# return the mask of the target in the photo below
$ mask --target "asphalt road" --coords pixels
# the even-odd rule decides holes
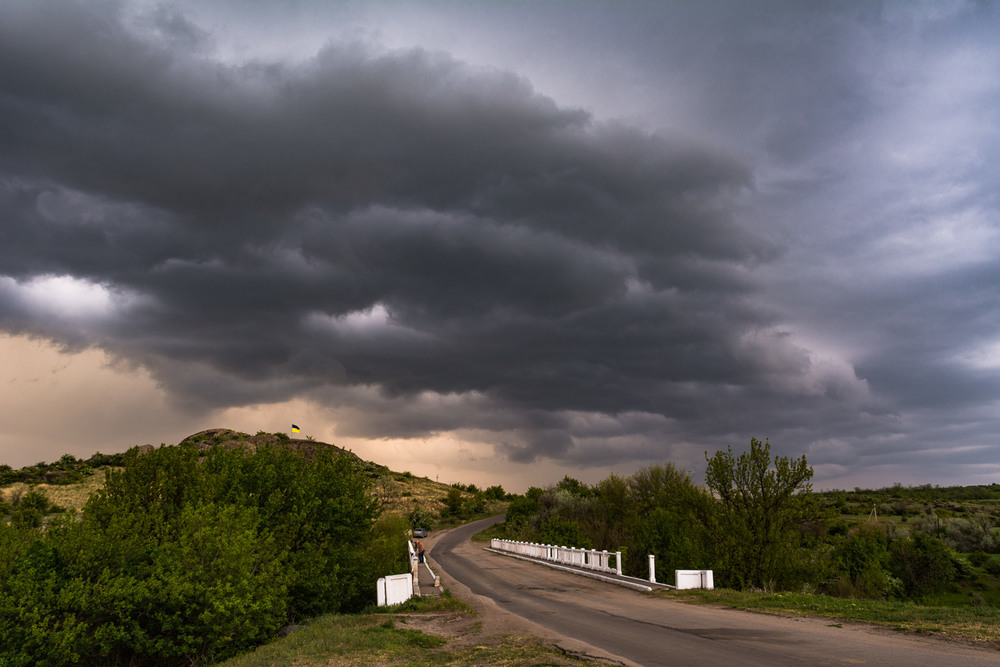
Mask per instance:
[[[445,586],[461,585],[456,588],[493,600],[499,609],[522,618],[542,628],[550,638],[565,638],[598,649],[597,653],[614,656],[625,664],[654,665],[725,665],[736,667],[787,665],[856,665],[945,666],[1000,665],[1000,651],[967,647],[945,641],[901,635],[860,626],[835,627],[830,620],[787,618],[678,603],[485,551],[482,544],[471,544],[469,537],[497,519],[489,519],[451,530],[436,538],[431,551]]]

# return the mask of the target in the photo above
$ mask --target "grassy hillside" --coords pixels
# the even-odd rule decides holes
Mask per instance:
[[[266,445],[281,445],[301,451],[309,458],[321,451],[334,451],[340,455],[353,458],[371,481],[373,494],[381,503],[384,513],[407,516],[417,508],[432,517],[430,528],[449,525],[458,519],[447,515],[445,499],[452,487],[408,472],[397,472],[377,463],[363,460],[352,452],[331,444],[309,439],[290,438],[285,433],[259,433],[252,435],[228,429],[203,430],[185,438],[179,444],[191,444],[204,449],[212,447],[255,449]],[[0,480],[0,501],[13,505],[29,490],[36,490],[44,494],[54,506],[53,511],[64,509],[82,509],[90,495],[102,487],[108,468],[116,468],[122,457],[107,457],[99,454],[86,461],[67,456],[52,464],[38,464],[16,471],[6,468]],[[504,512],[505,503],[484,500],[480,511],[470,512],[475,516]],[[476,494],[464,489],[458,489],[465,504],[475,504]],[[134,449],[141,452],[153,448],[145,444]]]

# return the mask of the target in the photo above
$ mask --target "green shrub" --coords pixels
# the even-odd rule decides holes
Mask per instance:
[[[970,554],[968,558],[970,563],[976,567],[983,568],[992,560],[991,556],[987,553],[982,551],[978,551]]]
[[[884,529],[880,525],[868,523],[857,527],[841,542],[835,548],[833,554],[835,565],[840,574],[832,593],[841,597],[876,599],[880,599],[893,592],[898,592],[898,587],[888,572],[889,562],[889,552],[888,543]]]
[[[434,522],[431,514],[419,506],[415,506],[407,516],[408,523],[411,529],[423,528],[430,531],[434,526]]]
[[[482,514],[486,509],[485,498],[481,495],[477,495],[466,500],[463,506],[464,512],[468,515]]]
[[[457,486],[452,486],[443,500],[445,507],[442,514],[449,514],[455,516],[460,515],[462,509],[463,499],[461,491]]]
[[[345,457],[319,456],[308,462],[299,452],[266,446],[255,452],[213,449],[201,456],[195,448],[181,445],[129,457],[122,471],[110,471],[104,488],[89,500],[81,519],[59,519],[42,532],[25,525],[0,526],[0,665],[188,665],[221,659],[267,640],[284,624],[323,613],[361,609],[371,601],[373,558],[366,551],[375,514],[366,482]]]
[[[939,539],[921,532],[914,532],[910,537],[894,541],[890,548],[892,569],[895,576],[900,579],[906,595],[912,599],[919,600],[933,593],[939,592],[956,579],[957,574],[953,552]]]

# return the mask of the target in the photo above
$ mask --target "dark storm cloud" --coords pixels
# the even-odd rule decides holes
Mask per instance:
[[[0,330],[49,338],[72,347],[98,346],[122,361],[143,366],[190,411],[306,397],[338,408],[338,427],[347,435],[403,438],[443,432],[469,433],[517,462],[545,456],[583,464],[663,458],[665,440],[710,448],[744,440],[747,430],[813,442],[830,430],[846,440],[816,444],[818,457],[844,466],[897,430],[894,401],[873,398],[867,378],[901,387],[915,380],[953,381],[956,394],[993,388],[993,379],[969,380],[942,351],[939,374],[923,363],[912,377],[901,362],[927,354],[930,339],[915,336],[889,355],[865,358],[863,379],[846,360],[825,358],[785,331],[787,304],[765,294],[760,272],[785,257],[784,234],[749,230],[736,213],[755,184],[750,164],[734,152],[690,138],[608,121],[556,102],[516,73],[470,66],[447,54],[415,48],[390,50],[359,42],[332,42],[302,61],[226,60],[213,56],[213,34],[182,12],[164,8],[134,17],[116,3],[44,5],[10,2],[0,17]],[[835,141],[867,110],[860,73],[831,56],[846,44],[870,44],[838,14],[818,41],[791,7],[771,24],[750,10],[706,15],[715,46],[698,46],[677,26],[655,57],[671,63],[686,46],[705,56],[732,34],[703,91],[715,123],[785,169]],[[845,320],[884,310],[884,291],[862,297],[843,292]],[[842,174],[821,167],[798,184],[778,183],[798,193]],[[745,12],[755,29],[735,30]],[[748,118],[773,119],[751,128]],[[994,322],[981,322],[984,341]]]

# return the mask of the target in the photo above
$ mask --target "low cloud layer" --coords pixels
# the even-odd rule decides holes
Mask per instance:
[[[879,29],[877,21],[824,12],[808,16],[807,34],[829,24],[834,65],[806,61],[839,73],[832,91],[804,77],[802,62],[761,62],[760,81],[790,83],[764,108],[729,109],[731,120],[715,142],[695,123],[655,128],[553,97],[506,63],[487,68],[430,44],[392,48],[376,40],[330,39],[296,58],[225,58],[212,26],[182,7],[150,11],[115,3],[44,5],[14,2],[0,11],[0,332],[52,340],[70,352],[98,348],[118,365],[147,372],[179,412],[195,418],[215,411],[301,399],[323,407],[341,436],[355,438],[426,438],[443,434],[488,446],[513,464],[546,461],[573,466],[630,466],[769,436],[781,453],[805,453],[828,479],[842,479],[890,456],[917,463],[947,433],[976,453],[970,460],[997,467],[995,406],[1000,394],[998,271],[991,255],[941,254],[968,231],[978,247],[997,248],[996,206],[960,175],[918,207],[882,189],[852,190],[868,167],[834,156],[832,144],[869,133],[878,120],[873,80],[851,71],[840,48]],[[793,106],[803,123],[785,129],[752,120],[790,116]],[[687,90],[703,105],[719,99],[713,91]],[[753,127],[742,142],[727,137],[740,123]],[[887,184],[901,183],[908,170],[886,171]],[[806,41],[790,40],[787,55],[808,49]],[[845,216],[867,207],[867,226]],[[995,135],[980,159],[995,157]],[[929,273],[917,260],[941,263]]]

